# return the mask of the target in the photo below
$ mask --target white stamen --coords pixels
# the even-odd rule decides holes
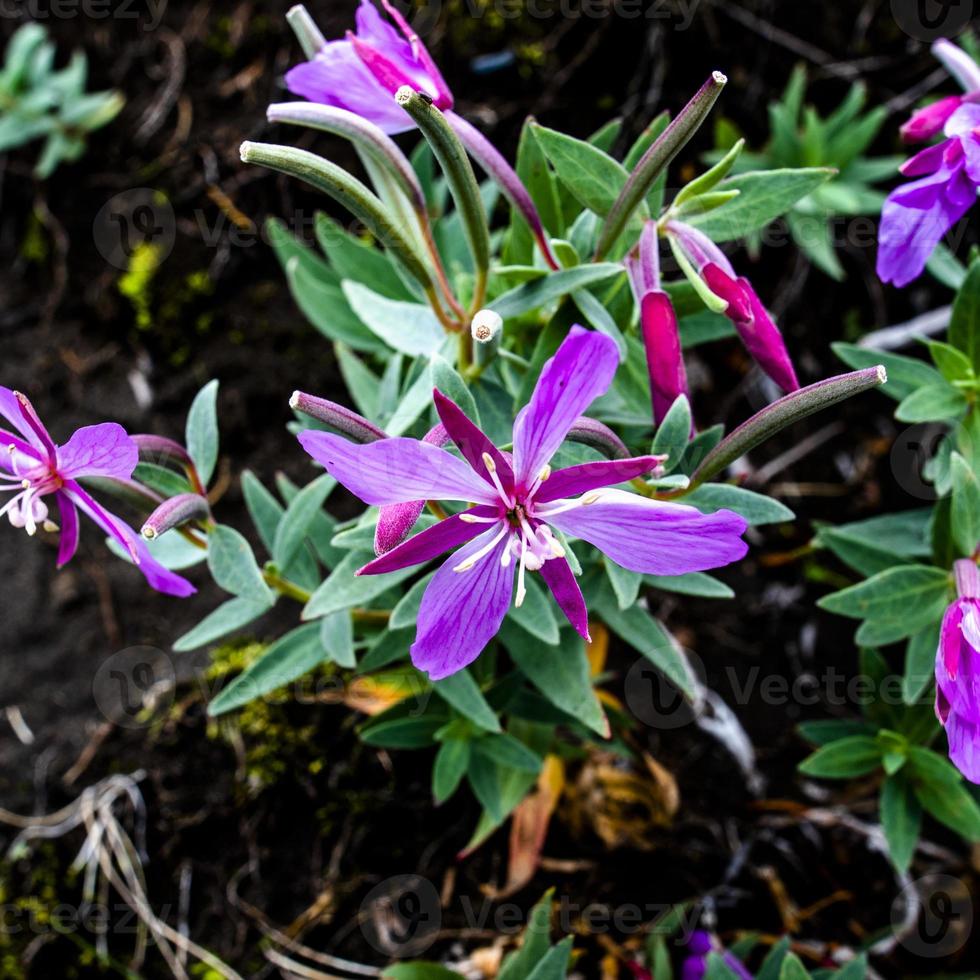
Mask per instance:
[[[512,496],[506,493],[503,487],[494,461],[488,452],[483,452],[482,459],[494,486],[508,510],[514,509],[515,502]]]
[[[515,602],[515,606],[521,608],[526,596],[525,575],[527,553],[527,541],[526,537],[522,536],[521,543],[521,556],[518,574],[517,591]]]
[[[459,514],[460,521],[471,524],[488,523],[494,523],[500,519],[496,516],[479,516],[466,513]]]
[[[481,559],[494,549],[503,537],[511,530],[505,521],[500,530],[489,543],[485,545],[475,553],[467,558],[458,565],[453,568],[453,571],[459,573],[470,570]]]
[[[546,464],[540,472],[537,478],[528,491],[528,496],[529,498],[533,497],[542,484],[550,477],[552,471],[550,465]]]
[[[535,510],[535,516],[545,519],[572,510],[595,503],[601,499],[601,492],[592,492],[580,498],[572,500],[560,500],[555,502],[555,506],[551,508],[543,508]]]
[[[59,525],[49,519],[45,519],[42,526],[45,531],[49,533],[55,533],[60,530]]]

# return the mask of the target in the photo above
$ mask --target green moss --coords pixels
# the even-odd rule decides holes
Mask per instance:
[[[142,242],[135,247],[129,261],[127,270],[117,283],[118,292],[130,301],[135,313],[137,327],[142,330],[148,330],[153,325],[152,308],[152,284],[162,260],[162,251],[160,246],[149,242]]]

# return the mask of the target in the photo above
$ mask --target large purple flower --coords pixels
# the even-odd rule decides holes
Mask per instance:
[[[348,32],[347,39],[327,42],[311,60],[294,67],[286,74],[286,84],[291,91],[311,101],[352,111],[376,124],[387,133],[394,134],[414,129],[414,122],[392,97],[403,84],[428,94],[439,109],[452,109],[453,96],[438,68],[423,44],[401,15],[387,0],[382,0],[386,10],[398,26],[397,30],[384,19],[371,0],[361,0],[356,16],[356,33]]]
[[[196,591],[188,581],[160,565],[150,554],[144,541],[117,517],[99,505],[77,481],[89,476],[128,481],[138,461],[138,448],[122,427],[112,422],[79,428],[63,446],[56,445],[28,399],[22,394],[0,386],[0,415],[14,428],[15,433],[0,428],[0,493],[13,493],[0,508],[0,515],[6,514],[11,524],[33,535],[39,525],[49,530],[58,528],[49,518],[49,508],[44,498],[52,496],[58,507],[61,533],[57,561],[60,568],[72,558],[77,548],[79,533],[78,510],[82,511],[106,533],[122,545],[153,588],[161,592],[184,597]]]
[[[707,516],[689,506],[655,501],[613,487],[653,470],[661,458],[649,456],[613,461],[589,462],[552,472],[549,463],[575,422],[591,402],[607,390],[618,366],[617,346],[611,339],[576,326],[544,367],[529,404],[518,414],[513,431],[513,455],[502,453],[454,403],[436,390],[434,397],[441,422],[462,455],[462,460],[441,448],[408,438],[388,438],[362,445],[329,433],[311,430],[298,436],[305,449],[348,489],[368,504],[381,507],[425,499],[469,502],[471,507],[416,535],[361,569],[359,574],[379,574],[432,560],[449,549],[459,548],[436,572],[422,599],[411,659],[434,680],[453,674],[472,662],[496,633],[510,605],[516,575],[516,605],[524,602],[527,571],[539,571],[574,629],[588,639],[587,610],[578,585],[553,528],[590,543],[625,568],[642,573],[673,575],[718,567],[740,559],[746,552],[744,518],[726,510]]]
[[[976,563],[971,558],[957,562],[957,580],[961,583],[960,596],[946,611],[942,625],[936,661],[936,712],[946,731],[951,760],[967,779],[980,784],[980,590]]]
[[[918,153],[901,167],[903,175],[921,178],[892,191],[883,207],[879,233],[877,273],[881,280],[902,287],[920,275],[933,251],[947,232],[976,201],[980,177],[980,104],[961,105],[945,122],[944,132],[947,139]]]

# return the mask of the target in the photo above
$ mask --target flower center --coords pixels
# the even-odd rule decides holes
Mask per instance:
[[[21,473],[16,472],[22,468],[22,459],[18,460],[16,447],[11,445],[8,450],[14,475],[0,474],[0,493],[14,493],[0,508],[0,517],[6,514],[12,526],[26,529],[29,535],[34,535],[39,524],[49,531],[57,530],[57,526],[48,520],[48,508],[41,498],[59,489],[63,480],[44,463],[35,463]]]

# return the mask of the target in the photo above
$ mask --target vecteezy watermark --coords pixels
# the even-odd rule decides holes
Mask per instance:
[[[644,658],[635,662],[626,674],[624,682],[624,694],[627,705],[636,718],[650,727],[660,730],[671,730],[683,727],[695,721],[705,709],[703,701],[693,702],[682,693],[681,689],[650,661]],[[678,670],[685,669],[683,665],[686,659],[686,670],[689,676],[697,679],[699,686],[705,685],[706,675],[704,664],[696,654],[675,648],[670,652],[678,654]]]
[[[432,882],[417,874],[407,874],[389,878],[372,888],[361,903],[359,921],[362,934],[373,948],[384,955],[402,958],[418,956],[430,947],[437,937],[442,924],[442,912],[439,894]]]
[[[122,650],[107,658],[99,667],[94,676],[92,689],[93,699],[106,719],[121,727],[140,728],[146,724],[147,708],[168,707],[175,697],[176,673],[173,661],[167,654],[157,648],[138,646]]]
[[[570,20],[597,20],[613,17],[634,21],[658,22],[677,30],[687,30],[691,25],[702,0],[462,0],[461,10],[456,14],[473,20],[490,19],[501,21],[514,21],[521,20],[542,21],[555,19]],[[444,6],[444,0],[420,0],[412,4],[399,2],[414,31],[423,36],[432,31],[438,22]]]
[[[0,936],[8,937],[29,935],[34,936],[67,935],[80,932],[96,935],[137,936],[143,927],[136,911],[130,906],[122,902],[112,904],[88,903],[77,905],[62,903],[52,906],[27,902],[22,903],[13,902],[0,904]],[[166,918],[173,912],[170,906],[164,906],[160,914]]]
[[[155,252],[155,260],[158,264],[169,256],[174,246],[176,237],[176,220],[173,207],[163,194],[150,188],[136,188],[116,195],[104,204],[97,214],[93,226],[94,241],[98,251],[109,264],[121,271],[126,271],[140,248],[151,247]]]
[[[141,30],[148,32],[156,30],[160,25],[168,0],[0,0],[0,17],[22,20],[29,19],[35,21],[68,20],[83,17],[96,21],[116,20],[136,22]]]
[[[936,457],[943,439],[949,427],[936,423],[921,423],[904,430],[894,441],[890,457],[892,473],[899,486],[912,497],[927,502],[935,501],[938,497],[935,487],[927,479],[929,465]]]
[[[912,38],[925,42],[931,42],[942,37],[954,37],[963,31],[968,25],[973,17],[975,5],[974,0],[890,0],[892,14],[899,27]]]
[[[939,958],[950,956],[960,950],[970,937],[974,919],[973,898],[967,885],[961,879],[941,874],[931,874],[911,882],[896,896],[891,909],[892,927],[902,946],[918,957]]]

